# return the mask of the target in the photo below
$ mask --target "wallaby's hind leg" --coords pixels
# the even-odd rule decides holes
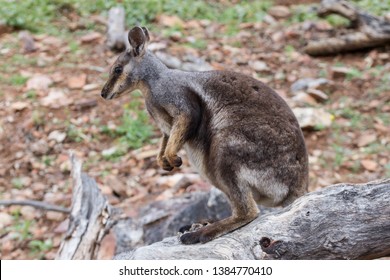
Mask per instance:
[[[249,189],[245,188],[240,188],[236,186],[230,188],[223,189],[228,191],[227,195],[231,203],[232,211],[232,215],[229,217],[201,228],[196,231],[183,234],[180,239],[183,244],[194,244],[200,242],[205,243],[249,223],[257,217],[259,212],[256,204]],[[231,199],[234,195],[235,199]]]

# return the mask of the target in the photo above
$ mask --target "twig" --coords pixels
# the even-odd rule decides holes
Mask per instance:
[[[48,211],[52,211],[66,213],[70,213],[70,209],[60,206],[54,205],[39,201],[33,200],[0,200],[0,206],[6,206],[17,205],[30,206]]]

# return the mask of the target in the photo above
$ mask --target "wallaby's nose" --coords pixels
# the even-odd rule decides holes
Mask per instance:
[[[108,92],[102,91],[101,93],[101,97],[105,99],[106,99],[108,94],[106,93]]]

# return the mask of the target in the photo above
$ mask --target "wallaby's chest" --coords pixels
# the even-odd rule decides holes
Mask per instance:
[[[166,111],[161,108],[154,106],[152,102],[146,102],[146,107],[149,113],[152,117],[161,131],[165,134],[169,136],[172,126],[172,118]]]

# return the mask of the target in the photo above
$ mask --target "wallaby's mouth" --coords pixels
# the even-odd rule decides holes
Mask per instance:
[[[106,100],[111,100],[117,97],[119,97],[119,95],[121,95],[116,92],[110,93],[103,91],[101,93],[101,97],[105,99]]]

